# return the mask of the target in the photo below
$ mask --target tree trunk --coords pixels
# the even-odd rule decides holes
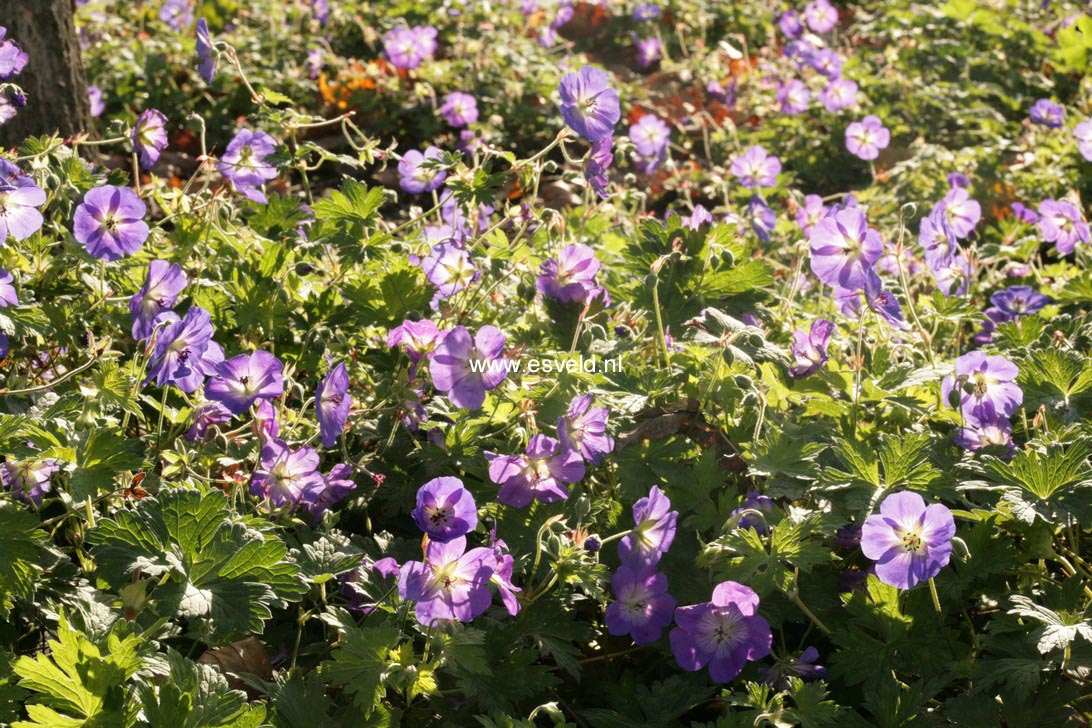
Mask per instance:
[[[91,131],[93,127],[86,81],[73,17],[76,0],[0,0],[0,24],[7,28],[6,37],[18,43],[29,58],[26,68],[11,81],[24,88],[28,102],[6,125],[0,126],[0,147],[8,148],[16,146],[29,136],[45,135],[57,133],[67,137],[82,131]]]

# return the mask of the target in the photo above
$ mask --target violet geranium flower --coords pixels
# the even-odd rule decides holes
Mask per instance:
[[[264,160],[275,152],[276,141],[266,132],[241,129],[230,141],[218,165],[218,169],[223,177],[232,183],[237,191],[251,201],[264,204],[269,202],[262,190],[263,185],[277,176],[277,169]]]
[[[7,31],[6,27],[0,26],[0,82],[8,80],[21,73],[29,61],[29,57],[14,40],[5,38]]]
[[[806,111],[811,101],[811,94],[806,85],[798,79],[792,79],[781,86],[777,94],[777,101],[782,112],[789,115],[798,115]]]
[[[403,191],[413,194],[435,191],[441,187],[447,176],[447,171],[424,164],[426,160],[441,161],[442,157],[440,150],[434,146],[429,146],[423,153],[417,150],[409,150],[402,157],[398,165],[398,171],[400,175],[399,185]]]
[[[620,103],[617,91],[610,87],[610,78],[605,71],[591,66],[583,66],[577,71],[566,74],[560,82],[561,114],[567,125],[590,142],[595,142],[613,135],[614,127],[621,118]]]
[[[748,587],[733,581],[724,581],[715,588],[710,602],[676,608],[675,613],[676,626],[669,634],[671,649],[680,667],[688,671],[696,671],[708,666],[710,677],[716,682],[729,682],[739,674],[747,661],[759,660],[769,654],[772,643],[772,634],[768,622],[756,613],[760,601],[757,593]]]
[[[664,631],[672,622],[676,601],[667,591],[668,581],[665,575],[655,571],[654,567],[634,568],[623,564],[612,576],[611,585],[615,600],[607,606],[605,618],[607,628],[611,635],[619,636],[628,634],[636,645],[649,644],[658,640]]]
[[[416,505],[411,514],[420,529],[428,535],[431,541],[444,543],[464,536],[475,528],[478,522],[477,509],[473,496],[464,486],[463,482],[457,477],[440,477],[429,481],[418,489],[416,497]]]
[[[200,307],[192,306],[181,319],[170,310],[159,315],[153,324],[153,329],[162,326],[157,336],[155,350],[149,365],[147,382],[154,380],[159,387],[173,384],[186,393],[193,392],[223,359],[222,349],[211,339],[214,332],[209,312]]]
[[[949,561],[956,529],[953,516],[946,506],[936,503],[926,506],[924,499],[917,493],[906,491],[888,495],[881,504],[879,513],[868,517],[862,528],[861,549],[866,557],[875,561],[875,574],[882,582],[900,589],[910,589],[918,583],[935,577]]]
[[[135,340],[139,341],[150,337],[154,330],[154,323],[160,314],[170,310],[176,303],[178,296],[187,284],[187,278],[181,266],[177,264],[171,264],[161,260],[153,260],[149,265],[146,281],[141,290],[130,299],[129,306],[132,317],[132,335]]]
[[[478,121],[479,113],[476,98],[470,94],[459,92],[452,92],[445,97],[439,112],[452,128],[461,128]]]
[[[352,397],[348,394],[349,378],[345,365],[342,361],[330,371],[317,387],[315,403],[322,441],[324,447],[333,447],[344,429],[352,403]]]
[[[654,485],[647,496],[637,500],[632,509],[632,516],[636,526],[618,543],[617,552],[622,564],[636,569],[657,564],[664,553],[668,551],[675,537],[678,512],[671,509],[671,501]]]
[[[489,475],[491,480],[501,486],[497,495],[497,501],[516,508],[524,508],[534,500],[544,503],[550,503],[566,499],[569,495],[567,484],[577,482],[585,476],[585,465],[579,454],[561,447],[558,441],[543,434],[532,436],[524,455],[500,455],[486,451],[485,456],[489,463]]]
[[[1082,157],[1087,161],[1092,161],[1092,119],[1088,119],[1076,125],[1073,131],[1073,135],[1078,143],[1078,150]]]
[[[351,465],[341,463],[333,467],[328,474],[322,476],[323,483],[320,488],[312,487],[301,502],[302,510],[317,521],[331,507],[345,498],[356,488],[356,484],[352,479],[353,469]]]
[[[251,494],[267,500],[276,508],[289,505],[294,507],[300,505],[310,492],[321,489],[324,484],[322,475],[318,472],[319,456],[314,449],[306,446],[293,450],[282,440],[274,439],[262,444],[260,465],[255,471],[249,489]]]
[[[828,670],[823,666],[816,664],[820,656],[819,651],[814,647],[810,646],[797,656],[790,655],[778,660],[772,668],[759,667],[759,674],[761,681],[777,690],[789,690],[791,686],[791,678],[796,677],[806,681],[825,678]]]
[[[139,153],[141,168],[150,169],[158,162],[161,152],[168,146],[168,137],[166,129],[167,117],[156,109],[147,109],[141,114],[132,130],[132,143],[135,151]]]
[[[670,136],[670,129],[661,119],[654,115],[644,113],[629,129],[628,136],[634,145],[641,164],[641,171],[646,174],[654,171],[658,167],[664,156]]]
[[[45,192],[32,182],[10,184],[6,181],[0,181],[0,246],[5,244],[9,236],[17,242],[27,239],[41,228],[44,219],[37,208],[46,202],[47,196]]]
[[[411,361],[415,364],[431,353],[442,339],[443,335],[435,323],[428,319],[424,319],[416,322],[408,320],[388,332],[387,347],[403,345]]]
[[[602,294],[603,290],[596,282],[596,276],[601,267],[601,262],[596,258],[593,248],[583,244],[571,244],[562,249],[556,258],[547,259],[541,266],[541,272],[536,280],[536,287],[541,294],[567,303],[576,301],[583,302],[589,301]]]
[[[19,462],[5,462],[0,465],[0,483],[18,499],[36,507],[41,505],[44,494],[51,491],[51,475],[61,469],[59,465],[53,458],[43,460],[31,460]]]
[[[207,439],[209,430],[212,426],[230,421],[234,415],[218,402],[208,402],[197,407],[193,412],[191,426],[184,437],[189,442],[203,441]]]
[[[557,425],[558,438],[565,449],[575,451],[590,465],[598,465],[614,448],[614,439],[607,431],[607,423],[609,415],[609,409],[605,407],[592,407],[593,397],[589,394],[576,396],[571,402],[565,415],[559,418]]]
[[[14,278],[12,274],[8,271],[0,268],[0,307],[19,306],[18,294],[13,284]]]
[[[447,333],[444,339],[430,355],[430,371],[435,387],[446,395],[455,406],[473,410],[480,410],[485,398],[485,392],[498,386],[507,376],[507,360],[503,355],[507,337],[498,329],[487,324],[481,327],[472,338],[466,327],[458,326]]]
[[[585,163],[584,174],[586,181],[601,199],[606,199],[609,195],[608,191],[609,177],[608,171],[614,161],[613,146],[613,137],[607,136],[592,144],[590,152]]]
[[[1002,418],[1008,418],[1018,409],[1023,400],[1023,392],[1015,382],[1019,372],[1016,364],[1001,356],[990,356],[981,351],[972,351],[956,359],[954,373],[942,380],[942,394],[945,404],[952,405],[954,393],[958,392],[961,412],[968,423],[979,425],[992,423]]]
[[[738,179],[741,185],[749,189],[755,189],[763,187],[773,187],[776,183],[776,178],[782,167],[780,160],[776,157],[768,154],[765,148],[759,145],[755,145],[750,147],[743,153],[733,158],[730,169],[732,175]]]
[[[1064,107],[1046,98],[1041,98],[1036,101],[1031,108],[1029,114],[1030,119],[1033,123],[1041,125],[1051,129],[1058,128],[1062,126],[1064,122]]]
[[[454,243],[444,242],[434,245],[431,249],[429,255],[420,261],[420,265],[428,280],[438,288],[430,304],[433,309],[438,309],[440,301],[448,298],[463,290],[471,283],[479,279],[481,274],[474,265],[467,250]]]
[[[879,232],[869,227],[864,213],[859,208],[848,208],[825,218],[815,225],[809,238],[812,270],[823,283],[853,291],[863,290],[869,272],[883,254],[883,244]]]
[[[1077,243],[1089,244],[1092,239],[1089,223],[1085,221],[1079,209],[1069,201],[1048,199],[1040,203],[1038,210],[1038,227],[1045,241],[1055,243],[1057,251],[1060,255],[1067,255],[1073,252]]]
[[[765,535],[768,530],[766,519],[761,513],[773,513],[775,506],[774,501],[767,496],[754,492],[748,492],[741,506],[731,511],[733,516],[740,515],[738,527],[744,530],[750,529],[761,535]]]
[[[863,160],[868,161],[877,159],[880,151],[888,146],[890,142],[890,132],[884,126],[881,120],[876,115],[868,115],[860,121],[849,124],[846,129],[846,147],[848,151]]]
[[[853,106],[857,103],[858,95],[858,86],[854,81],[840,77],[832,79],[818,97],[827,111],[833,113]]]
[[[197,20],[195,33],[196,39],[196,52],[200,59],[199,74],[206,83],[212,84],[216,70],[216,59],[213,45],[207,22],[204,17]]]
[[[822,367],[828,360],[827,350],[831,336],[835,328],[835,324],[827,319],[819,319],[813,320],[809,334],[799,329],[793,333],[790,351],[794,359],[794,363],[788,370],[789,376],[793,378],[802,378],[812,375]]]
[[[486,611],[492,600],[489,584],[494,572],[495,559],[491,549],[482,547],[466,551],[466,537],[459,537],[446,542],[430,541],[426,548],[424,562],[409,561],[403,564],[399,572],[398,593],[403,600],[416,601],[415,616],[422,625],[434,626],[444,621],[469,622]]]
[[[215,373],[206,386],[205,393],[210,400],[221,402],[227,409],[235,414],[241,414],[247,411],[257,399],[272,399],[283,395],[283,364],[277,357],[265,351],[259,350],[249,354],[243,354],[222,362],[215,367]]]
[[[411,28],[398,27],[391,30],[384,37],[384,49],[390,63],[397,68],[407,70],[417,68],[424,61],[432,58],[437,48],[437,28],[430,26],[415,26]]]
[[[944,199],[935,205],[932,212],[944,215],[948,228],[957,239],[967,238],[974,230],[981,218],[981,205],[976,200],[970,199],[967,190],[961,187],[953,187],[946,195]]]
[[[105,185],[88,190],[83,201],[76,209],[73,219],[73,234],[77,241],[85,245],[88,253],[94,257],[108,261],[115,261],[140,249],[149,236],[149,226],[143,220],[147,207],[131,188]]]
[[[838,12],[828,0],[813,0],[805,6],[805,20],[809,28],[817,33],[825,33],[831,31],[838,23]]]

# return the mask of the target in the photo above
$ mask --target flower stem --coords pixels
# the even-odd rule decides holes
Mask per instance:
[[[928,581],[931,594],[935,610],[939,614],[943,613],[940,603],[939,596],[936,588],[934,579],[930,578]]]

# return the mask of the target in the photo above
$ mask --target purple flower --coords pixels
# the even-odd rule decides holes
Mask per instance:
[[[330,15],[330,10],[328,0],[311,0],[312,13],[316,20],[319,22],[320,26],[324,26],[328,23]]]
[[[427,534],[433,542],[447,542],[464,536],[475,528],[478,522],[477,509],[473,496],[464,486],[463,482],[457,477],[441,477],[428,481],[417,490],[416,505],[411,514],[420,529]]]
[[[384,37],[384,48],[388,59],[397,69],[415,69],[424,61],[432,58],[437,48],[437,28],[430,26],[415,26],[411,28],[405,28],[401,27],[393,29]]]
[[[989,356],[980,351],[973,351],[956,359],[954,375],[950,375],[942,381],[942,394],[944,402],[951,407],[953,400],[952,394],[958,391],[961,412],[968,423],[981,425],[995,422],[999,419],[1010,417],[1022,403],[1023,392],[1015,382],[1019,371],[1016,365],[1002,356]]]
[[[797,115],[806,111],[811,100],[811,95],[806,85],[798,79],[793,79],[782,85],[777,95],[777,100],[783,113],[791,115]]]
[[[258,399],[272,399],[283,395],[283,364],[277,357],[265,351],[259,350],[249,354],[239,355],[216,365],[215,373],[205,388],[205,394],[208,399],[221,402],[227,409],[235,414],[243,414]]]
[[[1050,298],[1037,292],[1029,286],[1012,286],[1004,290],[996,292],[990,297],[990,302],[1004,313],[1012,317],[1036,313],[1050,302]]]
[[[842,70],[842,62],[836,52],[830,49],[821,49],[814,54],[809,60],[812,68],[822,75],[832,79],[839,77]]]
[[[173,308],[179,295],[187,285],[187,278],[181,266],[177,264],[171,264],[161,260],[154,260],[150,262],[145,285],[130,299],[129,306],[132,317],[132,335],[135,340],[144,340],[151,336],[154,330],[154,323],[159,315]]]
[[[400,325],[389,332],[387,342],[388,347],[405,345],[407,354],[412,362],[416,363],[431,353],[442,339],[443,335],[434,322],[427,318],[417,322],[406,320]]]
[[[151,169],[158,161],[161,153],[169,143],[166,128],[167,117],[155,109],[147,109],[139,117],[132,131],[132,142],[135,150],[139,153],[141,166],[145,169]]]
[[[827,669],[820,665],[815,664],[819,657],[819,651],[814,647],[808,647],[798,656],[789,655],[777,661],[772,668],[759,667],[759,678],[766,684],[778,690],[788,690],[791,686],[791,678],[796,677],[806,681],[825,678],[827,674]]]
[[[601,199],[606,199],[609,195],[607,188],[609,181],[608,170],[614,161],[613,148],[613,137],[607,136],[592,144],[591,150],[586,163],[584,172],[587,182]]]
[[[212,341],[213,329],[209,313],[202,308],[193,305],[181,320],[171,311],[161,313],[152,326],[164,326],[157,335],[154,355],[149,363],[148,381],[154,380],[160,388],[172,383],[184,392],[193,392],[223,359],[223,353],[218,344]]]
[[[249,489],[251,494],[267,500],[276,508],[288,505],[294,507],[299,505],[312,492],[321,489],[324,485],[323,476],[318,472],[319,456],[315,449],[305,446],[293,451],[283,440],[272,439],[262,445],[260,466],[255,470]]]
[[[960,296],[965,294],[973,273],[973,267],[969,259],[963,251],[957,249],[955,253],[950,256],[935,267],[930,266],[937,288],[945,297]]]
[[[884,127],[882,122],[877,116],[869,115],[858,122],[851,123],[846,129],[846,147],[848,151],[864,161],[876,160],[880,151],[890,144],[890,132]]]
[[[1088,119],[1076,125],[1073,131],[1073,135],[1078,143],[1078,151],[1086,161],[1092,161],[1092,119]]]
[[[648,69],[661,59],[661,46],[660,41],[656,36],[652,36],[646,39],[639,39],[634,33],[634,40],[636,48],[636,61],[638,66],[643,69]]]
[[[46,202],[47,197],[44,191],[31,182],[10,184],[0,181],[0,246],[5,244],[9,235],[16,241],[25,240],[41,228],[43,221],[43,217],[37,208]]]
[[[319,520],[326,511],[349,495],[356,488],[356,484],[352,479],[352,466],[343,463],[334,466],[328,474],[322,476],[323,483],[321,487],[309,489],[305,498],[301,502],[302,510],[308,514],[315,520]]]
[[[199,74],[206,83],[212,84],[216,70],[216,59],[212,41],[205,18],[199,18],[196,25],[196,51],[201,61],[199,65]]]
[[[967,189],[970,185],[970,180],[965,174],[954,172],[947,175],[947,182],[951,188],[960,188]]]
[[[425,562],[408,561],[400,568],[398,584],[399,595],[403,600],[416,601],[415,617],[424,626],[434,626],[443,621],[469,622],[486,611],[492,601],[489,584],[494,572],[495,558],[490,548],[476,548],[466,552],[466,537],[459,537],[445,543],[430,541],[425,549]]]
[[[453,243],[441,243],[432,247],[428,256],[421,261],[421,267],[429,281],[438,288],[431,302],[432,309],[437,309],[441,300],[448,298],[463,290],[471,283],[480,277],[480,273],[474,266],[468,252],[463,248]]]
[[[653,486],[648,495],[636,501],[632,509],[632,514],[635,526],[618,544],[617,551],[622,564],[637,569],[656,565],[669,549],[675,536],[678,512],[671,509],[671,502],[660,490],[657,486]]]
[[[881,279],[874,271],[870,271],[865,284],[865,296],[870,308],[881,318],[890,325],[898,329],[907,329],[908,325],[901,311],[901,306],[895,296],[883,288]]]
[[[13,39],[5,39],[7,31],[5,27],[0,26],[0,81],[6,81],[22,72],[30,58]]]
[[[0,307],[17,306],[19,305],[18,295],[16,290],[13,285],[14,278],[11,273],[3,269],[0,269]]]
[[[1039,222],[1039,215],[1033,210],[1019,202],[1013,202],[1011,206],[1013,214],[1016,219],[1026,223],[1033,224]]]
[[[777,157],[769,155],[764,147],[756,145],[750,147],[743,153],[733,158],[730,170],[733,176],[739,180],[740,184],[749,189],[774,186],[782,167],[780,161]]]
[[[503,355],[507,337],[498,329],[487,324],[481,327],[472,339],[466,327],[458,326],[447,333],[444,339],[430,355],[430,369],[434,386],[446,395],[455,406],[473,410],[480,409],[484,401],[486,391],[495,388],[507,377],[507,360]]]
[[[828,210],[820,196],[815,194],[805,196],[804,205],[797,209],[796,218],[804,234],[810,236],[815,224],[820,220],[827,216]]]
[[[932,210],[932,214],[943,214],[950,230],[957,239],[967,238],[974,230],[981,218],[981,206],[976,200],[970,199],[966,189],[959,187],[955,187],[950,190],[942,201],[937,203]]]
[[[865,556],[875,561],[876,576],[884,583],[899,589],[910,589],[921,581],[934,578],[949,561],[952,548],[951,543],[956,531],[954,519],[949,509],[941,504],[926,505],[922,497],[917,493],[906,491],[888,495],[881,504],[879,514],[869,516],[863,525],[861,547]]]
[[[710,677],[716,682],[729,682],[739,674],[746,662],[758,660],[769,654],[772,643],[772,633],[766,620],[756,614],[759,603],[758,594],[748,587],[733,581],[724,581],[714,589],[711,602],[677,608],[675,612],[676,627],[669,634],[671,649],[680,667],[687,671],[696,671],[708,666]]]
[[[954,235],[947,224],[947,220],[943,210],[935,206],[931,213],[921,220],[918,240],[924,252],[924,256],[928,266],[933,269],[938,269],[948,264],[956,248]]]
[[[335,366],[319,384],[316,393],[316,410],[322,441],[324,447],[333,447],[344,429],[352,403],[352,398],[348,393],[349,379],[344,362]]]
[[[73,233],[76,240],[84,245],[91,256],[108,261],[115,261],[140,249],[149,236],[149,228],[143,219],[146,212],[146,205],[131,188],[106,185],[88,190],[83,201],[76,209],[73,219]]]
[[[318,79],[325,65],[324,50],[321,46],[310,50],[307,55],[306,62],[309,78],[313,80]]]
[[[1000,419],[994,422],[981,425],[972,425],[959,428],[953,439],[954,443],[965,450],[976,451],[985,448],[996,448],[1004,453],[1004,457],[1009,458],[1015,453],[1015,446],[1012,440],[1011,423],[1006,419]]]
[[[603,289],[596,283],[596,276],[601,267],[601,262],[596,258],[593,248],[583,244],[571,244],[562,249],[556,258],[547,259],[541,266],[541,272],[536,280],[537,290],[544,295],[566,303],[577,301],[583,302],[591,300],[602,293]]]
[[[1052,129],[1061,127],[1064,122],[1064,108],[1060,105],[1053,102],[1045,98],[1036,101],[1030,109],[1030,118],[1033,123],[1045,126]]]
[[[670,128],[659,118],[650,114],[643,114],[629,129],[628,135],[635,147],[637,155],[648,163],[642,171],[650,174],[658,166],[664,155],[670,138]]]
[[[1088,244],[1091,238],[1089,223],[1084,220],[1079,209],[1069,202],[1047,199],[1040,203],[1038,210],[1039,217],[1038,226],[1044,239],[1048,242],[1054,242],[1059,255],[1067,255],[1073,252],[1078,242]]]
[[[854,549],[859,547],[861,538],[862,525],[854,523],[850,523],[836,529],[834,540],[835,545],[845,549]]]
[[[197,407],[193,412],[191,426],[184,437],[188,442],[203,441],[208,438],[208,431],[210,427],[230,421],[234,415],[218,402],[208,402]]]
[[[252,429],[261,441],[265,441],[277,438],[279,434],[280,426],[276,410],[270,401],[264,399],[259,401],[255,408],[254,415],[252,422]]]
[[[819,98],[827,111],[833,113],[854,106],[858,99],[858,86],[854,81],[843,78],[833,78],[820,94]]]
[[[702,225],[713,223],[713,216],[704,206],[699,203],[694,205],[689,216],[681,216],[680,221],[682,226],[691,230],[696,231],[700,229]]]
[[[476,98],[472,95],[459,92],[452,92],[446,96],[439,112],[453,129],[464,127],[477,121],[479,116]]]
[[[636,22],[645,22],[653,20],[660,17],[661,13],[660,7],[654,3],[641,4],[633,10],[632,17]]]
[[[497,495],[497,501],[516,508],[524,508],[534,500],[544,503],[550,503],[566,499],[570,493],[565,484],[577,482],[585,476],[585,467],[579,453],[561,447],[558,441],[543,434],[532,436],[524,455],[500,455],[486,451],[485,456],[489,463],[489,476],[492,481],[501,486]]]
[[[412,194],[435,191],[441,187],[447,176],[446,171],[431,164],[425,164],[426,160],[432,160],[436,162],[442,162],[442,152],[434,146],[429,146],[423,154],[417,150],[409,150],[403,156],[398,165],[398,171],[400,175],[399,184],[402,190]]]
[[[223,176],[233,184],[237,191],[252,201],[264,204],[268,201],[261,189],[266,182],[278,176],[275,168],[264,160],[275,152],[276,141],[265,132],[240,129],[229,143],[218,165],[218,169]]]
[[[817,33],[825,33],[831,31],[838,23],[838,12],[828,0],[813,0],[806,5],[805,12],[805,19],[809,28]]]
[[[775,212],[769,207],[761,196],[756,194],[752,196],[748,206],[748,213],[753,229],[760,240],[764,242],[769,240],[771,234],[776,227],[777,217]]]
[[[588,464],[597,465],[614,449],[614,439],[607,432],[607,423],[609,415],[609,409],[605,407],[591,407],[593,399],[590,394],[576,396],[571,402],[566,414],[558,419],[557,430],[559,439],[565,449],[578,452]]]
[[[509,614],[513,616],[519,613],[521,609],[521,605],[516,594],[523,591],[513,584],[512,580],[514,564],[514,558],[507,551],[507,546],[503,540],[495,540],[492,547],[494,560],[493,567],[494,571],[490,582],[497,587],[501,600]]]
[[[775,503],[771,498],[756,492],[748,492],[741,506],[733,510],[731,515],[740,516],[738,527],[744,530],[751,529],[764,536],[768,531],[766,520],[759,512],[774,513]]]
[[[811,269],[823,283],[852,291],[862,290],[872,267],[883,254],[883,244],[879,232],[869,227],[864,213],[859,208],[848,208],[825,218],[815,225],[809,238],[811,257]]]
[[[56,461],[51,459],[17,462],[5,462],[0,465],[0,481],[6,489],[12,491],[15,498],[37,507],[41,505],[44,494],[51,491],[51,475],[61,469]]]
[[[804,27],[799,15],[795,10],[788,10],[781,13],[777,21],[780,31],[789,39],[794,40],[802,36],[804,32]]]
[[[821,318],[813,320],[809,334],[797,329],[793,334],[790,352],[794,358],[794,363],[788,370],[789,377],[800,378],[809,376],[819,370],[828,360],[827,350],[831,336],[836,326],[830,321]]]
[[[606,625],[610,634],[617,636],[629,634],[636,645],[649,644],[658,640],[663,630],[671,624],[676,604],[675,599],[667,593],[668,583],[666,576],[655,571],[653,566],[638,568],[623,565],[612,575],[611,584],[615,600],[609,604],[606,610]]]
[[[159,19],[176,31],[180,31],[192,24],[194,20],[194,10],[192,0],[165,0],[159,11],[158,15]]]
[[[105,106],[101,89],[93,85],[89,85],[87,89],[90,105],[90,112],[92,117],[97,118],[105,111]]]
[[[617,91],[610,87],[610,77],[603,70],[589,66],[583,66],[577,71],[566,74],[560,82],[561,112],[563,119],[568,126],[589,141],[594,142],[613,135],[614,127],[621,118],[619,97]]]

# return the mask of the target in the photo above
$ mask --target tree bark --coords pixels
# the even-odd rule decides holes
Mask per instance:
[[[16,146],[29,136],[47,135],[57,133],[67,137],[83,131],[91,132],[93,127],[86,81],[74,21],[75,0],[0,0],[0,24],[8,28],[6,37],[17,42],[29,57],[26,68],[11,81],[24,88],[28,102],[6,125],[0,126],[0,147],[8,148]]]

